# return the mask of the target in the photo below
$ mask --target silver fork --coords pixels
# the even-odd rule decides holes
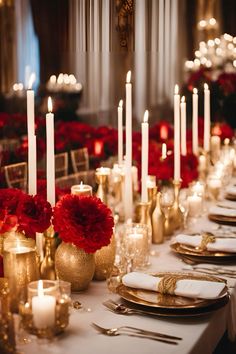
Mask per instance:
[[[127,326],[121,326],[117,328],[105,328],[98,325],[94,323],[90,324],[98,331],[103,334],[106,335],[110,336],[127,335],[133,337],[137,337],[146,339],[150,339],[168,344],[178,345],[178,342],[171,340],[163,339],[154,335],[154,334],[151,335],[146,333],[144,330],[133,327]]]

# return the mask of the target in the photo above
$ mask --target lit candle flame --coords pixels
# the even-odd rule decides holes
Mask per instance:
[[[36,78],[36,76],[34,72],[32,73],[31,73],[28,84],[28,89],[31,90],[34,82]]]
[[[48,100],[48,112],[50,112],[51,114],[53,106],[52,105],[52,99],[49,95]]]
[[[197,88],[194,88],[193,90],[193,94],[197,94],[198,92]]]
[[[143,118],[143,123],[147,123],[148,121],[148,119],[149,113],[147,109],[146,110],[144,113]]]
[[[119,102],[119,107],[122,108],[123,106],[123,102],[122,98]]]
[[[43,282],[44,281],[40,280],[38,282],[38,296],[40,297],[44,296],[43,286]]]
[[[208,90],[209,88],[207,83],[204,83],[204,90]]]
[[[80,188],[83,188],[83,181],[81,181],[80,184]]]
[[[174,92],[177,96],[179,93],[179,87],[176,83],[174,90]]]
[[[126,79],[126,83],[130,83],[131,81],[131,71],[130,69],[127,73]]]
[[[185,103],[185,96],[182,96],[181,101],[183,103]]]

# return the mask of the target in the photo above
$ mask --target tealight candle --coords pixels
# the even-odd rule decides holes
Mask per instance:
[[[39,280],[38,285],[38,296],[34,296],[32,299],[32,308],[33,320],[34,324],[38,329],[52,327],[55,323],[55,317],[56,299],[54,296],[48,295],[44,295],[43,287],[43,283],[42,280]]]
[[[71,188],[71,194],[87,196],[91,196],[92,194],[92,186],[84,184],[83,184],[82,180],[81,183],[78,185],[73,185]]]
[[[196,194],[192,194],[194,195],[188,196],[187,201],[188,199],[189,211],[189,216],[192,217],[198,217],[202,208],[202,197]]]

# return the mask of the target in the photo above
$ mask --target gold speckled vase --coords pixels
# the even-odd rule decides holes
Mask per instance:
[[[116,248],[114,235],[113,234],[110,244],[107,246],[105,246],[95,252],[95,268],[94,279],[97,280],[104,280],[108,278],[112,271],[115,259]]]
[[[94,254],[88,254],[83,250],[70,243],[62,242],[58,247],[55,254],[55,266],[57,277],[60,279],[71,283],[71,289],[75,292],[85,290],[88,286],[93,277],[95,269],[95,265]]]

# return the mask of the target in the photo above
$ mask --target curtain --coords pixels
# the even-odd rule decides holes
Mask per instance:
[[[39,50],[38,39],[35,33],[33,25],[32,15],[30,3],[30,0],[15,0],[15,13],[16,35],[16,52],[17,64],[16,62],[17,73],[16,78],[17,82],[23,82],[26,88],[28,87],[29,78],[32,72],[35,72],[36,76],[36,80],[35,84],[38,84],[40,79],[39,76]]]
[[[164,112],[172,106],[174,84],[182,82],[182,69],[186,54],[183,37],[186,30],[184,19],[185,15],[185,0],[137,0],[133,1],[123,0],[116,1],[108,0],[71,0],[69,4],[70,8],[69,17],[69,35],[70,39],[69,46],[70,70],[76,74],[77,78],[83,85],[83,99],[80,114],[95,114],[101,125],[106,116],[116,115],[116,108],[120,99],[125,97],[125,82],[127,70],[131,69],[132,73],[133,93],[133,110],[137,123],[142,120],[145,109],[150,109],[153,113],[153,119],[163,116]],[[124,3],[129,10],[121,20],[117,10]],[[178,20],[181,15],[181,22]]]
[[[13,84],[15,79],[15,37],[14,14],[14,5],[13,1],[7,0],[9,1],[0,1],[0,93],[8,93]]]

